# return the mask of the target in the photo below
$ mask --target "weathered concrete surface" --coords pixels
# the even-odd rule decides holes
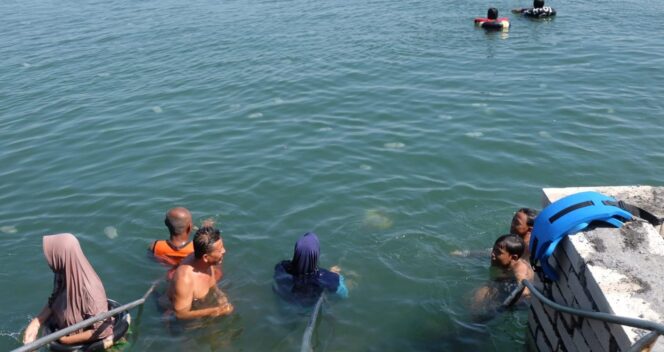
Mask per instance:
[[[664,323],[664,238],[661,234],[661,229],[656,229],[648,223],[643,221],[629,222],[620,229],[610,228],[597,228],[568,237],[566,253],[577,253],[583,262],[580,264],[588,281],[584,286],[594,301],[590,305],[604,311],[614,312],[614,314]],[[636,186],[617,187],[567,188],[544,189],[544,206],[567,195],[583,191],[596,191],[640,207],[660,217],[664,217],[664,187]],[[628,342],[618,336],[622,330],[629,341],[634,342],[648,331],[625,327],[618,329],[611,327],[612,335],[622,351]],[[654,346],[653,351],[664,351],[664,336]],[[594,284],[600,288],[602,292],[589,292]]]

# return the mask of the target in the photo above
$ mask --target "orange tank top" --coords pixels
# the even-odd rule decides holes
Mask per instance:
[[[156,258],[162,260],[168,264],[174,265],[178,265],[180,261],[190,254],[194,252],[193,242],[189,241],[185,245],[178,247],[174,246],[170,241],[166,240],[158,240],[154,242],[152,248],[152,252]]]

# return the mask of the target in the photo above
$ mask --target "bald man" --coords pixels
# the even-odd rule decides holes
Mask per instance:
[[[189,235],[193,227],[191,214],[188,209],[181,207],[177,207],[169,210],[166,214],[164,222],[168,229],[171,237],[167,240],[157,240],[151,245],[150,250],[156,259],[169,265],[177,266],[181,260],[194,252],[194,248],[193,243],[189,240]]]

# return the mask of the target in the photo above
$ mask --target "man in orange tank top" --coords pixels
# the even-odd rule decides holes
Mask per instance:
[[[177,207],[169,210],[166,214],[164,222],[170,233],[170,238],[167,240],[156,240],[149,249],[156,259],[168,265],[177,266],[183,258],[194,252],[194,248],[193,243],[189,240],[189,235],[193,227],[191,214],[188,209],[181,207]]]

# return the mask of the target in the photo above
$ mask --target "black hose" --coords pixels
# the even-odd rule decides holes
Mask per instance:
[[[527,280],[523,280],[522,283],[530,290],[532,294],[542,302],[556,310],[582,317],[633,327],[656,332],[658,334],[664,334],[664,325],[651,321],[620,316],[607,313],[582,310],[573,308],[559,304],[548,299],[538,290],[535,287],[532,283]]]
[[[518,285],[503,302],[501,305],[501,308],[508,308],[512,306],[519,300],[522,295],[525,288],[524,284],[522,282],[518,284]]]

